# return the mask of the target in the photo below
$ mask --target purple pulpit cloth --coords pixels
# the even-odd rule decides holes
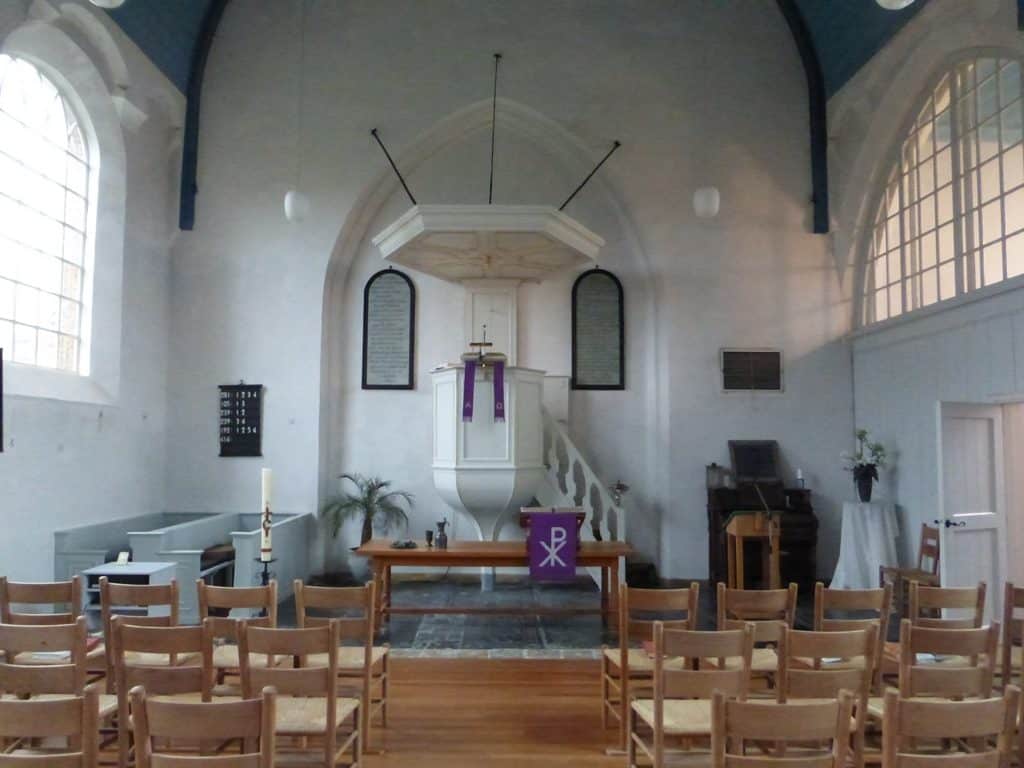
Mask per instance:
[[[540,513],[530,515],[529,524],[528,549],[530,575],[532,579],[540,581],[565,581],[575,579],[577,543],[577,521],[574,513]]]
[[[504,380],[504,362],[499,361],[494,364],[494,422],[505,422]]]
[[[462,418],[463,422],[472,422],[473,418],[475,387],[475,381],[476,361],[465,361],[463,397]]]

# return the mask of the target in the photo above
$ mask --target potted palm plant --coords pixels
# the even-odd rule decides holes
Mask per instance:
[[[345,473],[340,476],[341,481],[348,481],[354,488],[354,492],[345,492],[328,500],[321,509],[326,524],[330,527],[332,538],[337,538],[343,523],[350,519],[358,519],[361,525],[360,546],[371,539],[375,530],[385,533],[394,528],[408,524],[408,515],[399,502],[404,501],[411,511],[415,497],[409,492],[391,489],[391,482],[376,476],[367,477],[357,473]],[[352,553],[349,562],[353,575],[359,581],[365,581],[369,571],[366,559],[356,554],[357,546],[350,548]]]

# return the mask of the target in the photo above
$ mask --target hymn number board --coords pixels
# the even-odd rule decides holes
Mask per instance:
[[[219,387],[219,440],[221,457],[256,457],[262,455],[261,447],[262,385],[223,385]]]

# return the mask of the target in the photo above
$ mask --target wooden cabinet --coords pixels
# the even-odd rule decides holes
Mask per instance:
[[[761,491],[770,509],[781,512],[781,567],[782,586],[794,580],[804,589],[812,589],[816,576],[816,551],[818,522],[811,504],[811,492],[806,489],[787,489],[779,485],[761,483]],[[707,506],[709,551],[709,580],[713,583],[727,580],[727,556],[725,526],[732,512],[763,509],[763,504],[755,488],[750,484],[732,488],[709,489]],[[751,574],[761,573],[760,553],[749,547],[745,560],[747,572]]]

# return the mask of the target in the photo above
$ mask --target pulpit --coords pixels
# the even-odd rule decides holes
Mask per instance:
[[[465,380],[467,367],[464,363],[440,366],[432,372],[434,425],[433,470],[434,484],[443,500],[455,511],[463,513],[474,521],[481,540],[496,540],[505,515],[530,503],[547,472],[543,460],[542,399],[543,371],[514,367],[504,367],[504,419],[495,410],[494,367],[475,367],[473,388],[467,388]],[[470,421],[465,419],[464,396],[471,391],[473,399]]]

